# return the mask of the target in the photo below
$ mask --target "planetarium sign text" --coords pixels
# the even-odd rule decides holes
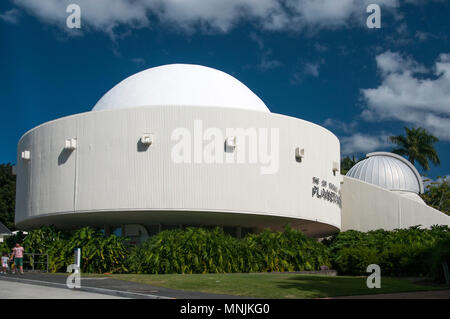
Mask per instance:
[[[313,188],[312,186],[312,197],[317,197],[342,207],[342,203],[341,198],[340,191],[337,186],[330,182],[327,182],[326,180],[314,177],[312,179]]]

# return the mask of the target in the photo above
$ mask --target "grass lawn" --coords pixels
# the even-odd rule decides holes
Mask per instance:
[[[262,273],[258,274],[190,274],[152,275],[120,274],[106,275],[111,278],[170,288],[204,292],[264,298],[313,298],[354,295],[432,290],[438,290],[446,287],[430,284],[417,284],[408,279],[381,277],[381,289],[369,289],[366,285],[366,277],[304,275],[294,274]],[[92,274],[90,276],[100,276]]]

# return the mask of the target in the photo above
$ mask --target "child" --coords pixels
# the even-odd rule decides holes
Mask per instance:
[[[7,253],[3,253],[2,257],[1,258],[2,268],[2,272],[0,273],[5,274],[7,273],[8,265],[8,259],[9,261],[8,255]]]

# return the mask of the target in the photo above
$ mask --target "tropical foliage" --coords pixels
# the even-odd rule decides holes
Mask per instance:
[[[433,145],[440,140],[422,128],[412,128],[412,129],[405,127],[406,135],[390,136],[389,138],[391,142],[397,145],[397,148],[392,151],[393,152],[406,157],[413,165],[417,162],[425,171],[430,170],[429,161],[435,165],[440,165],[440,160],[436,151]]]
[[[426,186],[425,193],[421,195],[422,199],[424,200],[426,204],[430,206],[447,214],[450,214],[450,177],[444,178],[438,178],[438,181],[432,181]]]
[[[93,273],[136,273],[140,274],[203,273],[223,273],[276,272],[311,270],[317,270],[324,266],[332,267],[342,275],[367,275],[366,271],[368,264],[379,264],[385,276],[431,276],[443,281],[442,262],[447,261],[450,265],[450,229],[446,226],[435,226],[430,229],[423,229],[416,227],[391,231],[379,230],[367,232],[349,231],[339,233],[321,242],[307,237],[302,233],[288,226],[281,232],[266,230],[258,234],[250,234],[240,240],[225,233],[219,228],[213,229],[193,228],[169,230],[163,231],[137,246],[126,245],[126,239],[115,235],[105,236],[102,232],[86,227],[70,233],[57,230],[53,227],[44,227],[30,232],[22,242],[26,252],[43,253],[49,254],[49,271],[54,272],[65,272],[67,266],[73,262],[74,248],[82,248],[82,271]],[[1,250],[10,251],[13,245],[12,241],[10,247],[0,246]]]
[[[300,232],[287,227],[283,232],[277,232],[265,231],[259,234],[252,234],[242,240],[234,238],[224,233],[221,229],[207,230],[199,228],[189,228],[185,230],[176,230],[164,231],[151,238],[133,250],[129,259],[129,268],[134,272],[156,274],[183,273],[224,273],[243,272],[316,270],[323,265],[331,265],[328,256],[328,250],[325,246],[314,240],[306,237]]]
[[[10,250],[9,246],[5,243],[7,242],[1,242],[0,245],[0,253],[3,257],[4,252],[5,253],[9,254]]]
[[[431,266],[430,275],[435,279],[441,282],[445,282],[445,276],[443,268],[443,263],[447,263],[447,267],[450,267],[450,236],[447,236],[446,238],[438,242],[438,243],[431,253],[431,258],[430,262]]]
[[[309,238],[299,231],[295,230],[288,226],[283,232],[274,232],[267,230],[259,234],[252,234],[246,237],[244,241],[251,255],[252,260],[249,264],[257,265],[257,271],[272,272],[296,271],[311,270],[318,270],[322,266],[332,266],[329,257],[328,248],[319,242]],[[246,271],[253,271],[253,269],[249,269]]]
[[[358,161],[356,160],[354,154],[351,159],[349,156],[347,156],[341,160],[341,174],[345,175]]]
[[[334,236],[325,243],[329,246],[333,265],[340,274],[357,275],[361,275],[366,274],[366,267],[372,263],[380,265],[384,275],[399,276],[407,275],[418,276],[424,276],[430,274],[432,269],[437,261],[432,258],[443,242],[450,239],[450,229],[446,226],[435,226],[430,229],[421,229],[418,227],[412,227],[408,229],[402,229],[391,231],[378,230],[365,233],[356,231],[348,231],[340,233]]]
[[[164,231],[150,238],[132,251],[129,258],[130,268],[133,272],[140,273],[160,274],[175,273],[184,273],[235,272],[239,269],[238,262],[238,256],[240,249],[239,244],[236,239],[224,233],[218,229],[210,230],[198,228],[188,228],[185,230],[177,229]]]
[[[17,243],[22,243],[23,241],[26,236],[22,231],[18,231],[13,235],[6,237],[5,241],[8,247],[12,247]]]
[[[15,202],[15,197],[16,179],[12,172],[12,166],[9,162],[8,164],[0,164],[0,222],[2,223],[11,230],[15,230],[14,220]]]
[[[88,227],[86,227],[76,231],[67,241],[65,252],[68,260],[73,259],[73,252],[75,248],[81,248],[82,268],[82,272],[94,272],[98,273],[107,272],[123,272],[127,270],[124,265],[127,254],[127,246],[125,243],[125,238],[116,236],[115,235],[105,236],[100,232]],[[63,264],[60,266],[64,267],[68,264]]]
[[[82,272],[91,272],[95,273],[112,272],[126,272],[125,261],[128,251],[128,247],[125,242],[125,238],[119,237],[113,235],[105,236],[101,232],[88,227],[82,228],[72,233],[59,231],[52,227],[44,227],[40,229],[30,231],[23,241],[23,246],[26,252],[40,253],[49,255],[49,272],[65,272],[68,265],[73,263],[74,259],[74,248],[81,248],[82,268]]]

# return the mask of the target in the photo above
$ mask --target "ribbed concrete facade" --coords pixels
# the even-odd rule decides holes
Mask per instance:
[[[419,226],[423,228],[429,228],[434,225],[445,225],[450,226],[450,216],[443,213],[418,201],[414,198],[410,198],[396,192],[393,192],[378,186],[346,176],[343,177],[342,194],[343,205],[342,208],[342,230],[356,230],[365,232],[378,229],[391,230]]]
[[[341,210],[338,204],[313,193],[314,186],[318,190],[331,184],[338,195],[341,176],[335,168],[340,161],[340,146],[337,137],[324,128],[306,121],[276,114],[228,108],[163,105],[159,106],[108,110],[83,113],[49,122],[28,131],[18,143],[16,222],[19,228],[28,229],[50,224],[65,227],[87,225],[153,224],[158,223],[243,226],[258,229],[269,227],[277,230],[288,222],[312,236],[323,236],[338,231],[341,225]],[[173,131],[182,127],[193,133],[199,120],[203,129],[216,128],[224,132],[230,128],[243,128],[268,129],[269,141],[272,128],[279,130],[278,170],[270,174],[263,174],[260,168],[268,166],[262,162],[226,163],[195,163],[194,154],[192,163],[175,163],[171,157],[176,142],[173,138]],[[138,142],[143,134],[152,134],[154,142],[146,148]],[[64,150],[65,139],[76,139],[76,149],[71,151]],[[296,158],[296,148],[304,150],[304,155],[299,162]],[[234,152],[244,149],[241,138]],[[29,151],[29,159],[22,159],[23,151]]]

